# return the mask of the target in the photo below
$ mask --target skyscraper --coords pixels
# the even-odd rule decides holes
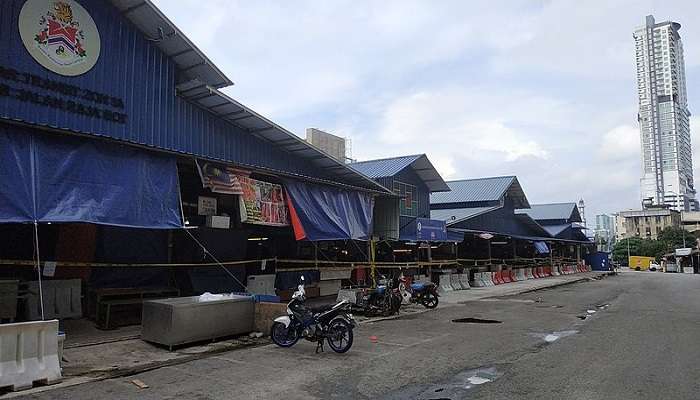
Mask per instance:
[[[698,210],[693,180],[692,159],[689,124],[690,113],[687,107],[687,100],[683,48],[679,32],[681,25],[676,22],[667,21],[656,23],[654,17],[650,15],[646,17],[645,25],[636,29],[633,36],[635,41],[639,105],[638,120],[640,131],[642,154],[641,200],[643,204],[668,205],[677,210]]]

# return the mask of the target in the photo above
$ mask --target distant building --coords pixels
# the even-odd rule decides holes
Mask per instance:
[[[683,228],[690,232],[700,231],[700,211],[693,211],[689,212],[681,212],[681,219]]]
[[[595,234],[595,240],[598,245],[598,251],[609,251],[616,238],[615,231],[615,216],[604,214],[596,215]]]
[[[306,128],[306,141],[312,144],[334,158],[344,163],[349,161],[350,155],[348,154],[349,146],[348,139],[331,134],[315,128]]]
[[[689,211],[698,210],[698,203],[695,197],[696,191],[694,187],[691,142],[689,123],[690,114],[687,104],[686,81],[684,65],[683,47],[679,32],[681,25],[676,22],[667,21],[656,23],[653,16],[648,15],[644,25],[636,29],[633,35],[635,42],[639,106],[638,117],[642,149],[643,174],[640,182],[642,203],[649,202],[655,205],[668,205],[679,211]]]
[[[652,239],[657,239],[659,232],[668,227],[681,227],[681,213],[675,210],[668,208],[649,208],[641,210],[620,211],[617,216],[616,227],[616,236],[618,241],[630,237],[638,237]]]

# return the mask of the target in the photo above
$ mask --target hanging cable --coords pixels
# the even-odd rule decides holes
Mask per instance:
[[[42,321],[45,320],[44,309],[43,295],[42,280],[42,276],[40,264],[39,242],[38,231],[38,222],[34,220],[34,256],[36,263],[36,267],[38,279],[39,296],[41,316]]]
[[[248,293],[248,289],[246,285],[245,285],[236,278],[236,276],[231,273],[214,255],[209,252],[206,248],[195,236],[190,233],[188,229],[184,229],[187,234],[196,242],[206,255],[209,255],[218,265],[242,287],[243,287],[245,292]]]

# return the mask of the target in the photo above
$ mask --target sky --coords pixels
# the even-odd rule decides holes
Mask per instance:
[[[154,0],[158,7],[236,84],[222,91],[304,138],[306,127],[314,127],[351,139],[353,158],[359,160],[425,153],[445,180],[516,174],[531,204],[585,200],[589,226],[597,214],[639,208],[640,148],[637,120],[636,70],[632,32],[651,13],[657,21],[672,20],[682,23],[680,32],[684,45],[689,103],[691,114],[691,130],[696,180],[700,178],[700,105],[700,24],[689,17],[700,15],[700,1],[565,0],[413,1],[316,0],[312,1]]]

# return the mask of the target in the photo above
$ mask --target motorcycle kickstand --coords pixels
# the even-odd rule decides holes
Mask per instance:
[[[317,345],[315,353],[317,354],[320,352],[324,352],[324,340],[319,340],[317,343]]]

